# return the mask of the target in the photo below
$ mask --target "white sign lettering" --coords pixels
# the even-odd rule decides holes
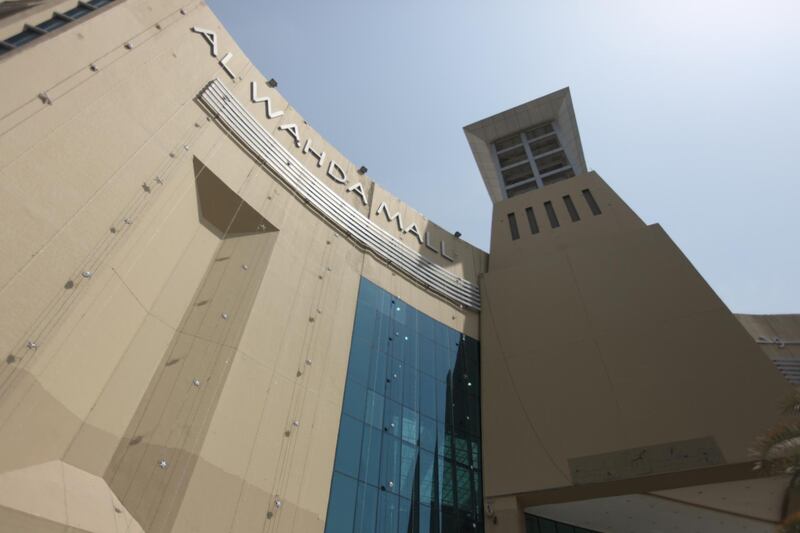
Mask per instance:
[[[396,221],[397,225],[399,231],[403,232],[404,230],[402,218],[400,212],[397,212],[392,215],[390,215],[387,204],[385,202],[381,202],[381,203],[377,210],[376,209],[376,214],[380,214],[382,211],[385,215],[388,222]]]
[[[318,152],[311,148],[311,139],[307,139],[303,148],[303,153],[308,153],[310,152],[313,156],[317,158],[317,166],[321,167],[326,156],[326,154],[324,151]]]
[[[211,53],[213,57],[218,57],[218,40],[215,32],[195,26],[190,29],[191,30],[202,35],[211,47]],[[219,63],[225,71],[232,79],[236,78],[235,74],[230,69],[227,64],[233,56],[232,52],[227,52],[219,62]]]
[[[438,249],[431,243],[430,234],[427,230],[423,237],[416,223],[413,222],[406,227],[403,223],[402,217],[399,211],[393,214],[389,212],[388,205],[382,201],[375,213],[377,215],[384,214],[388,222],[396,222],[398,230],[404,234],[411,234],[416,238],[420,245],[424,244],[426,248],[451,261],[455,260],[447,252],[444,240],[441,240]],[[284,110],[273,111],[270,96],[259,96],[256,82],[251,80],[250,87],[251,102],[256,104],[264,103],[266,116],[270,120],[284,116]],[[344,168],[331,158],[328,165],[326,175],[335,182],[346,185],[349,180]],[[211,48],[211,56],[219,58],[218,41],[216,32],[195,26],[190,29],[204,38]],[[315,158],[317,167],[321,168],[326,158],[326,151],[312,149],[312,140],[307,138],[302,148],[302,154],[309,154]],[[279,125],[278,130],[285,131],[291,136],[296,147],[301,148],[301,136],[299,126],[293,123]],[[358,195],[363,205],[368,205],[368,199],[363,186],[359,181],[345,188],[346,192]],[[217,62],[233,80],[237,77],[228,65],[233,56],[233,52],[228,52]]]
[[[268,119],[273,119],[282,116],[285,112],[281,110],[274,112],[272,110],[270,97],[266,96],[260,97],[257,94],[257,85],[255,81],[251,81],[251,101],[255,103],[259,103],[264,102],[266,110],[266,115]]]

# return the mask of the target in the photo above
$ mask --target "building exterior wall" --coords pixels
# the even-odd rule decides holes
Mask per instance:
[[[533,121],[557,120],[579,176],[506,200],[492,178],[491,141],[526,126],[518,120],[488,118],[467,133],[494,204],[491,256],[452,235],[388,192],[317,133],[252,64],[202,1],[118,0],[0,57],[3,92],[0,106],[0,330],[0,524],[0,530],[195,532],[244,531],[323,532],[327,517],[341,511],[335,474],[366,482],[347,468],[344,454],[353,416],[350,378],[361,356],[397,355],[379,333],[365,355],[361,315],[359,287],[413,309],[420,340],[431,323],[460,349],[480,343],[480,377],[473,360],[457,351],[436,393],[437,406],[471,383],[480,385],[481,431],[456,431],[476,399],[454,405],[437,427],[452,423],[451,452],[427,449],[421,432],[407,441],[410,453],[440,457],[442,481],[434,492],[422,462],[412,489],[400,479],[397,503],[374,508],[398,512],[390,522],[405,530],[402,512],[439,533],[473,525],[494,532],[522,532],[524,509],[643,492],[703,505],[714,498],[691,495],[695,486],[717,483],[717,494],[735,494],[752,474],[746,451],[757,435],[776,421],[776,404],[792,389],[751,340],[765,337],[771,355],[796,352],[773,343],[791,319],[739,318],[747,333],[658,225],[646,225],[585,162],[568,89],[511,110]],[[53,0],[0,20],[0,41],[78,5],[77,0]],[[410,419],[393,420],[384,410],[382,439],[401,439]],[[776,520],[776,498],[746,506],[758,520]],[[309,175],[331,195],[311,197],[291,179]],[[383,504],[395,496],[380,470],[372,491]],[[358,228],[328,216],[330,211],[357,214]],[[377,515],[363,530],[395,530]],[[450,465],[454,494],[445,496],[444,465]],[[419,344],[439,358],[439,336]],[[394,373],[386,375],[384,398],[393,396]],[[469,447],[469,460],[459,460],[459,437]],[[387,325],[408,326],[383,309]],[[785,490],[783,478],[769,480],[770,490]],[[216,108],[204,97],[214,90],[220,99]],[[566,196],[576,205],[579,221],[567,209]],[[600,210],[594,213],[584,191],[590,191]],[[552,225],[544,204],[549,203],[559,224]],[[427,503],[434,520],[421,519]],[[425,361],[417,359],[420,384]]]
[[[800,315],[751,315],[737,314],[736,317],[751,336],[755,342],[789,382],[795,386],[800,385]]]
[[[0,404],[0,480],[13,480],[13,490],[0,491],[0,505],[18,530],[43,530],[43,520],[58,530],[110,531],[116,516],[127,517],[130,531],[322,531],[325,522],[359,282],[363,276],[440,322],[478,338],[478,314],[430,292],[320,218],[266,167],[250,157],[194,99],[208,82],[219,77],[267,131],[345,201],[432,262],[474,283],[487,262],[486,254],[444,232],[380,188],[308,126],[247,59],[203,2],[117,0],[107,7],[0,59],[4,88],[0,111],[0,246],[5,254],[0,266],[0,347],[6,355]],[[364,186],[368,204],[329,177],[303,149],[306,138]],[[445,241],[450,260],[391,225],[373,203],[378,199],[431,235],[431,242]],[[2,38],[17,32],[21,19],[33,24],[73,5],[67,1],[2,21]],[[264,102],[251,102],[251,80],[258,84],[258,96],[270,95],[273,113],[283,111],[281,118],[267,118]],[[24,485],[34,492],[54,487],[53,497],[38,500],[14,498]],[[100,505],[80,506],[87,484],[97,488]],[[219,56],[212,56],[210,43],[193,26],[216,32]],[[279,126],[290,121],[299,127],[301,147]],[[232,79],[218,63],[230,50]],[[88,478],[83,484],[71,482],[72,467]],[[212,184],[211,193],[201,191],[204,180]]]
[[[326,532],[392,532],[483,531],[480,426],[480,372],[479,345],[476,340],[438,322],[367,280],[362,278],[353,334],[327,519]]]
[[[591,497],[592,487],[601,492],[654,490],[670,483],[668,473],[691,470],[709,483],[740,463],[739,475],[748,476],[748,451],[757,436],[777,421],[778,405],[791,389],[762,355],[746,332],[658,225],[645,226],[596,174],[590,173],[495,204],[490,269],[483,279],[481,325],[483,354],[484,472],[486,498],[515,495],[529,505]],[[532,234],[525,225],[524,207],[532,206],[539,219],[540,233]],[[559,228],[550,228],[541,206],[548,200],[558,209]],[[603,213],[593,216],[580,194],[587,188],[593,191]],[[572,196],[582,218],[573,223],[560,200],[566,195]],[[507,214],[517,212],[520,237],[512,240]]]

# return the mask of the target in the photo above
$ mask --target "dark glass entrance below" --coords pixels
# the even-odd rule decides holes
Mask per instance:
[[[600,532],[586,529],[537,516],[526,514],[525,519],[526,533],[602,533]]]
[[[325,531],[329,533],[438,533],[483,531],[480,431],[479,343],[418,311],[362,277],[360,286]]]

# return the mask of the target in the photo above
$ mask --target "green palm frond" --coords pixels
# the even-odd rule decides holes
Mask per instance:
[[[781,469],[790,473],[794,467],[800,464],[800,423],[786,423],[776,427],[758,439],[753,454],[761,464],[768,463],[774,469]]]
[[[800,416],[800,390],[795,390],[792,395],[786,398],[781,406],[782,413],[788,415]]]

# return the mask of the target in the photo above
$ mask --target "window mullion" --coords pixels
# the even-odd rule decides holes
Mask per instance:
[[[538,188],[542,188],[543,184],[542,180],[535,163],[533,154],[531,149],[528,143],[524,141],[523,145],[528,159],[528,162],[534,174],[534,178],[536,181]]]

